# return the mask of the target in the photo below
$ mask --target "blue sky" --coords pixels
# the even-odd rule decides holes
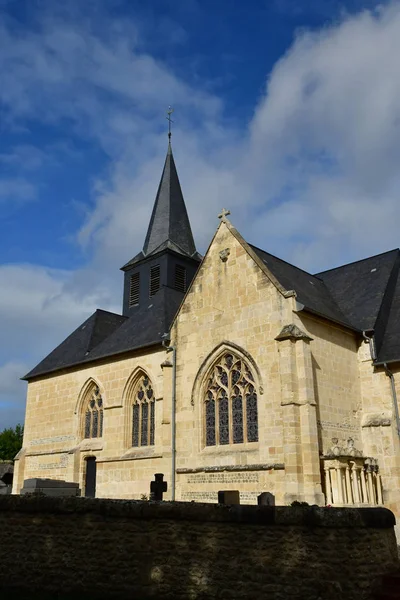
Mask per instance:
[[[199,251],[204,251],[217,226],[217,215],[222,206],[230,207],[232,221],[250,242],[314,272],[398,246],[400,135],[400,2],[289,0],[151,0],[144,2],[133,0],[0,0],[0,429],[23,421],[26,384],[18,380],[97,307],[119,312],[122,298],[122,278],[118,268],[141,249],[167,146],[165,112],[169,104],[175,106],[173,141],[175,158]]]

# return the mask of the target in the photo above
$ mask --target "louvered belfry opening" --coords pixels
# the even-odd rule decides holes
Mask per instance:
[[[186,268],[181,265],[176,264],[175,267],[175,280],[174,285],[175,289],[182,292],[186,292],[187,286],[186,272]]]
[[[155,265],[150,268],[150,285],[149,296],[151,297],[155,295],[159,289],[160,287],[160,265]]]
[[[139,304],[140,284],[140,273],[138,272],[137,272],[130,277],[129,301],[129,306],[131,307]]]

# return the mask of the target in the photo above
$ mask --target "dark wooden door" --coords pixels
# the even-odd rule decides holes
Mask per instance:
[[[87,497],[95,497],[96,489],[96,457],[88,457],[86,460],[86,472],[85,495]]]

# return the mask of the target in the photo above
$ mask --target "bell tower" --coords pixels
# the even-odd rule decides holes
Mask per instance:
[[[148,304],[163,290],[166,303],[169,295],[184,294],[196,273],[201,257],[196,249],[186,208],[174,160],[170,138],[169,140],[167,154],[150,221],[142,251],[122,267],[124,274],[123,316],[129,317]]]

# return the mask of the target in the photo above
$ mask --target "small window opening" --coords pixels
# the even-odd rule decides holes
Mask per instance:
[[[133,274],[130,278],[129,304],[129,307],[134,306],[139,304],[140,279],[140,272]]]
[[[156,265],[150,268],[150,297],[151,297],[156,294],[160,287],[160,265]]]
[[[186,278],[186,268],[180,265],[176,265],[175,268],[175,286],[174,284],[175,289],[180,291],[182,292],[186,292],[187,287]]]

